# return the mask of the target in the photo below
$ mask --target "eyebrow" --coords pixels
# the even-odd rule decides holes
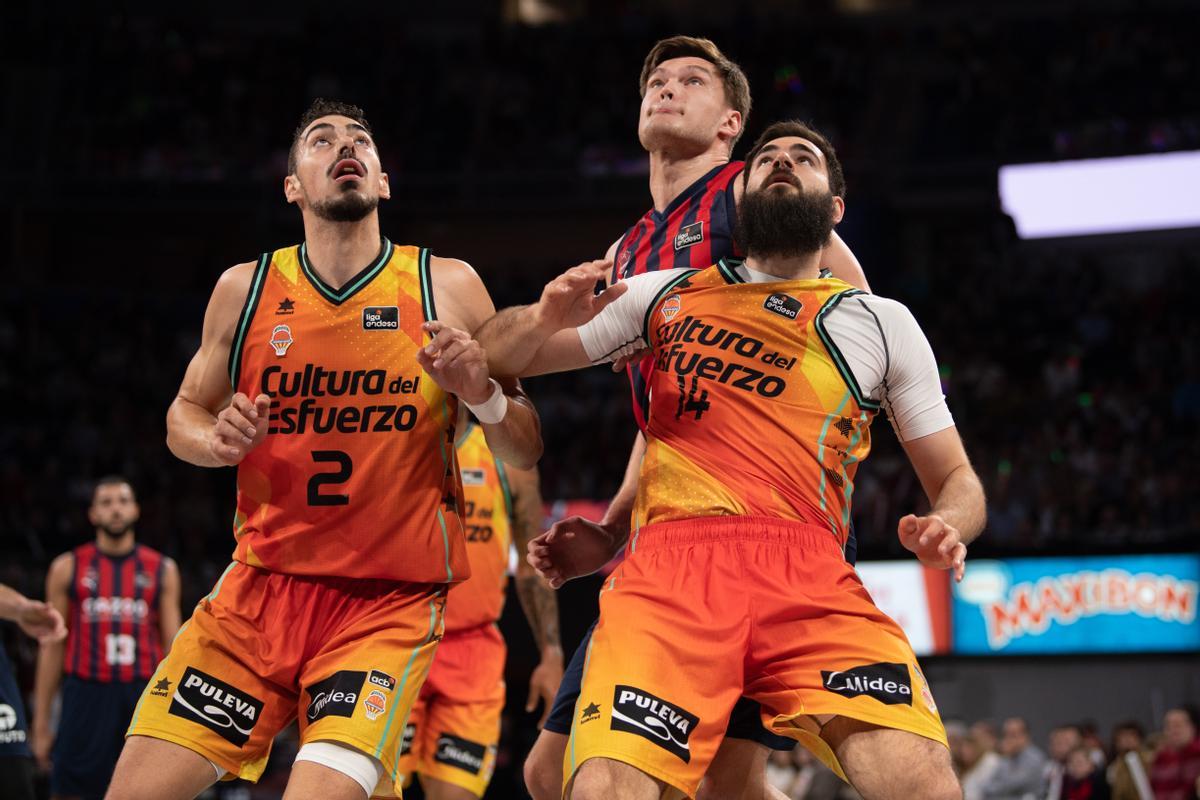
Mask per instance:
[[[798,149],[806,152],[816,157],[818,161],[823,161],[823,156],[819,150],[813,146],[801,143],[797,143],[788,148],[793,151]],[[768,144],[761,148],[755,156],[755,159],[764,154],[770,152],[775,152],[780,149],[778,145],[772,144]]]
[[[703,73],[709,77],[715,77],[715,72],[707,66],[696,64],[688,64],[680,68],[681,71],[695,70]],[[664,67],[660,65],[653,70],[647,77],[647,82],[660,72],[664,71]]]
[[[320,123],[311,127],[304,135],[304,140],[307,141],[313,132],[324,129],[334,129],[335,126],[331,123]],[[370,132],[363,126],[357,123],[351,123],[346,126],[349,129],[356,129],[365,133],[370,137]]]

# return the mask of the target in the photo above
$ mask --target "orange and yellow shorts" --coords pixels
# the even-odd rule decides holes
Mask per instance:
[[[669,785],[669,793],[693,796],[725,733],[731,709],[742,694],[760,703],[764,725],[777,733],[797,739],[845,779],[838,759],[820,736],[816,717],[840,715],[947,743],[934,701],[902,629],[876,607],[829,530],[776,519],[745,517],[722,517],[670,522],[643,528],[627,549],[626,558],[602,588],[599,620],[586,657],[581,691],[564,760],[564,786],[587,759],[602,757],[624,762]]]
[[[506,696],[504,677],[506,650],[505,642],[495,625],[488,624],[471,629],[446,633],[438,649],[434,662],[404,731],[404,743],[399,770],[410,777],[414,773],[461,787],[482,798],[492,777]]]
[[[171,741],[195,751],[234,775],[253,781],[262,775],[275,735],[298,716],[301,742],[328,741],[343,743],[379,760],[388,773],[375,792],[400,794],[397,766],[405,724],[442,634],[446,585],[296,576],[265,571],[235,561],[181,629],[138,703],[128,733]]]

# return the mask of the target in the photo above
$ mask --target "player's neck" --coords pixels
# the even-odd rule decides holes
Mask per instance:
[[[661,212],[677,197],[697,180],[715,167],[728,163],[729,156],[724,143],[718,141],[714,147],[698,155],[694,154],[683,155],[667,149],[651,151],[650,156],[650,189],[655,210]]]
[[[817,278],[820,274],[821,250],[809,254],[784,256],[775,254],[763,255],[751,253],[744,259],[744,264],[748,269],[778,277],[782,280],[800,280]]]
[[[375,260],[380,251],[380,232],[377,212],[372,214],[360,221],[352,223],[331,222],[309,214],[305,215],[305,241],[308,261],[321,279],[332,287],[340,288]]]
[[[119,536],[112,536],[102,530],[97,530],[96,539],[97,548],[103,555],[117,557],[126,555],[135,548],[135,534],[132,528]]]

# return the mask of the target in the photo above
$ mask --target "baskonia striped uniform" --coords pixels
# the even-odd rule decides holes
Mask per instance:
[[[121,556],[102,553],[93,541],[72,550],[72,576],[68,591],[69,608],[66,620],[68,630],[63,667],[62,712],[52,754],[51,788],[53,796],[99,796],[105,792],[120,754],[121,732],[126,728],[140,696],[164,653],[160,615],[164,557],[152,548],[139,544]]]
[[[264,254],[258,261],[231,347],[229,367],[233,388],[253,398],[263,392],[271,398],[269,434],[239,465],[234,561],[188,621],[155,676],[165,689],[145,693],[129,731],[184,744],[235,775],[255,780],[265,767],[273,736],[298,715],[301,741],[340,741],[379,759],[387,771],[385,790],[399,792],[397,763],[405,722],[441,637],[446,587],[470,575],[461,521],[462,494],[452,439],[458,405],[418,365],[415,352],[427,339],[420,325],[437,317],[426,249],[396,246],[383,238],[377,259],[340,289],[325,284],[312,268],[303,245]]]
[[[416,773],[461,787],[482,798],[493,772],[505,697],[504,669],[506,656],[506,645],[496,625],[503,611],[512,538],[512,503],[505,466],[489,451],[482,428],[472,421],[460,435],[456,444],[464,492],[464,523],[472,578],[453,586],[448,594],[445,617],[445,634],[407,726],[400,771],[409,775]]]
[[[869,424],[884,404],[902,440],[920,438],[953,425],[941,393],[933,352],[910,314],[899,303],[863,293],[833,278],[780,281],[727,259],[704,271],[674,270],[632,278],[627,292],[579,332],[589,357],[601,361],[648,342],[654,359],[646,446],[627,557],[605,585],[565,761],[565,780],[589,757],[623,760],[691,796],[719,746],[734,701],[742,694],[761,703],[765,725],[799,740],[841,774],[836,757],[818,736],[814,715],[844,715],[946,742],[932,699],[904,633],[874,605],[842,551],[848,534],[855,471],[870,449]]]

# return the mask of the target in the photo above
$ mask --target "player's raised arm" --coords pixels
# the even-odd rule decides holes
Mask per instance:
[[[481,424],[489,447],[498,459],[518,468],[531,468],[540,459],[543,449],[539,420],[536,410],[516,380],[506,375],[497,380],[490,375],[484,350],[472,335],[495,311],[492,301],[478,274],[467,263],[454,259],[431,257],[430,265],[438,319],[423,326],[433,339],[417,353],[417,362],[443,389],[457,395],[470,409]]]
[[[570,269],[547,284],[536,304],[505,309],[488,320],[475,335],[488,353],[489,366],[496,374],[526,376],[581,368],[605,359],[594,357],[585,346],[578,329],[597,318],[604,309],[626,293],[630,283],[624,281],[613,284],[597,294],[595,290],[597,283],[606,280],[612,266],[608,261],[592,261]]]
[[[228,363],[237,318],[245,302],[255,264],[246,262],[227,270],[218,281],[206,311],[200,348],[189,364],[178,393],[167,413],[167,443],[170,450],[180,459],[199,466],[214,467],[237,465],[266,436],[268,421],[269,399],[265,394],[252,399],[243,394],[232,392]]]

